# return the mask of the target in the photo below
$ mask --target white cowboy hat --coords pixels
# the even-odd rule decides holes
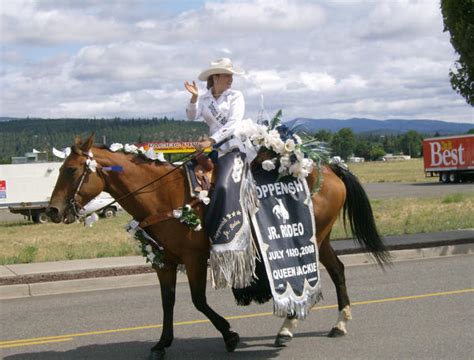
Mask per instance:
[[[211,63],[209,68],[200,73],[198,77],[200,81],[207,81],[208,77],[212,75],[221,74],[231,74],[242,75],[244,72],[240,69],[234,68],[232,61],[228,58],[222,58],[211,62]]]

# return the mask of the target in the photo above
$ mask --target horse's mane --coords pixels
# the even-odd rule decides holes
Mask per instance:
[[[112,154],[116,154],[117,153],[126,155],[131,156],[133,160],[134,159],[139,158],[137,159],[143,160],[147,163],[153,163],[157,165],[170,165],[175,166],[167,161],[153,160],[148,158],[143,154],[137,153],[139,154],[131,153],[127,153],[123,151],[115,152],[111,150],[110,149],[107,145],[101,144],[95,144],[92,146],[98,149],[105,150]]]

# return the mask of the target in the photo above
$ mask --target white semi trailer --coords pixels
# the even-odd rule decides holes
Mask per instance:
[[[12,164],[0,165],[0,209],[9,209],[10,212],[20,214],[37,223],[45,223],[50,221],[45,212],[53,190],[57,180],[62,162],[49,162],[47,163],[38,163]],[[99,208],[99,204],[104,205],[113,200],[108,193],[102,193],[99,197],[90,202],[85,208],[93,210]],[[101,210],[99,215],[107,217],[115,215],[116,211],[121,210],[120,204],[115,203]]]

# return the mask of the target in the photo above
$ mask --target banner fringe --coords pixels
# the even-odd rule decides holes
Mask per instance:
[[[302,320],[306,319],[312,307],[324,297],[322,295],[321,284],[319,283],[316,289],[305,289],[304,294],[301,299],[297,300],[290,297],[274,299],[273,310],[275,315],[281,317],[288,317],[297,319]]]
[[[223,251],[211,251],[210,258],[210,266],[213,286],[217,289],[230,287],[239,288],[247,287],[251,284],[255,268],[255,248],[252,244],[248,245],[246,249],[242,251],[231,250]]]

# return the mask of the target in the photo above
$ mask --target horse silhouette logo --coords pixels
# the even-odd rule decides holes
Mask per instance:
[[[244,163],[240,157],[236,157],[234,160],[234,163],[232,173],[232,178],[235,184],[241,181],[243,172],[244,164]]]
[[[289,220],[289,213],[287,209],[285,207],[282,201],[282,199],[276,198],[276,199],[278,202],[278,204],[273,207],[272,211],[274,215],[276,215],[279,220],[281,219],[284,222],[282,223],[286,223],[287,220]]]

